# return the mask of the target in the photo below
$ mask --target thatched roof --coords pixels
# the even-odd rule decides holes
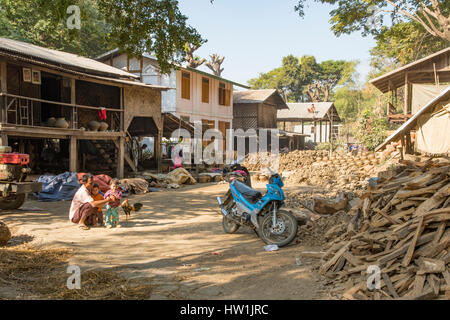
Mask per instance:
[[[255,104],[264,103],[272,97],[275,104],[274,106],[278,109],[288,109],[288,107],[276,89],[264,89],[260,90],[233,91],[233,105],[240,104]]]
[[[329,114],[333,116],[333,122],[340,122],[341,120],[338,114],[333,102],[315,102],[313,103],[310,102],[306,103],[287,103],[289,109],[285,110],[279,110],[277,116],[277,121],[296,121],[329,120]],[[313,113],[307,110],[312,108],[312,105],[314,105],[315,112]]]

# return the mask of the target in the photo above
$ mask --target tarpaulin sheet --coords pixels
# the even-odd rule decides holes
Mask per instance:
[[[449,154],[450,152],[450,103],[442,105],[442,104],[435,107],[430,113],[426,113],[418,118],[417,123],[417,150],[423,152],[434,155]]]
[[[99,189],[104,193],[109,190],[109,186],[110,182],[112,179],[111,177],[105,174],[101,174],[99,175],[95,175],[93,181],[95,183],[99,185]],[[82,182],[82,177],[87,173],[78,173],[77,176],[78,176],[78,180],[81,185]]]
[[[71,200],[76,192],[80,186],[76,173],[66,172],[58,175],[43,175],[38,178],[36,182],[42,182],[42,191],[38,193],[38,201],[50,201]]]
[[[412,93],[411,106],[412,114],[416,113],[423,107],[432,99],[438,95],[448,87],[448,85],[423,84],[422,84],[412,84]]]

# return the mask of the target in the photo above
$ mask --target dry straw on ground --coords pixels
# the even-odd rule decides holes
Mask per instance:
[[[81,290],[71,290],[66,287],[67,279],[70,275],[66,272],[71,251],[64,249],[49,249],[45,250],[35,249],[28,245],[21,246],[0,248],[0,281],[2,288],[0,292],[0,299],[149,299],[151,292],[151,283],[147,282],[123,279],[115,270],[93,270],[81,273]],[[4,295],[9,289],[10,295]]]

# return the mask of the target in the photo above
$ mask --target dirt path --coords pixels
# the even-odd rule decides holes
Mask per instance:
[[[127,277],[141,277],[152,278],[152,284],[156,287],[149,299],[314,299],[327,298],[322,290],[318,274],[311,269],[317,263],[314,259],[302,258],[300,267],[296,263],[297,253],[302,250],[313,250],[318,248],[304,247],[293,245],[283,248],[276,252],[265,252],[263,248],[264,244],[252,231],[241,228],[236,234],[230,235],[223,233],[221,221],[215,198],[225,193],[227,185],[209,184],[200,184],[176,190],[157,192],[130,197],[130,202],[141,202],[145,207],[139,212],[134,214],[130,222],[119,229],[94,228],[88,231],[81,230],[68,221],[68,210],[70,202],[57,202],[47,203],[28,200],[26,207],[34,206],[45,210],[36,212],[13,211],[0,213],[0,218],[9,225],[15,236],[26,235],[34,237],[30,244],[42,248],[70,248],[75,251],[70,263],[81,266],[82,271],[93,269],[112,269]],[[195,271],[199,268],[210,268],[203,271]]]

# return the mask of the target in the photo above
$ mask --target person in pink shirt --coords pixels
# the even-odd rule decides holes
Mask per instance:
[[[105,199],[109,198],[110,199],[106,207],[107,211],[105,219],[106,220],[105,225],[108,228],[116,227],[120,228],[122,226],[118,224],[119,220],[119,216],[118,209],[120,206],[120,200],[122,196],[122,191],[120,190],[119,183],[118,179],[112,179],[110,183],[110,188],[104,195]]]
[[[103,200],[99,200],[95,201],[92,196],[93,180],[93,176],[90,174],[85,174],[82,178],[82,185],[75,194],[73,198],[69,212],[69,218],[71,222],[78,224],[81,229],[85,230],[89,230],[89,225],[93,225],[94,218],[97,214],[97,206],[100,206],[112,200],[112,198],[108,197]]]

